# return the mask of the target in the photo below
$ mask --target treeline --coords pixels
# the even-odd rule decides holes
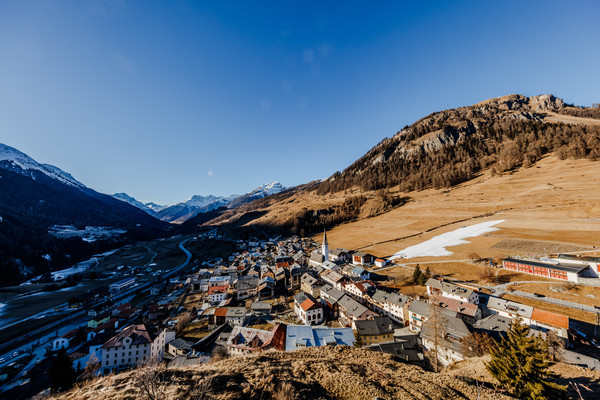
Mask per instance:
[[[292,219],[291,226],[291,232],[303,237],[321,231],[326,228],[329,228],[338,224],[356,219],[359,215],[362,207],[367,200],[366,196],[360,195],[347,198],[342,204],[325,209],[311,210],[304,208]]]
[[[600,119],[600,107],[589,108],[569,107],[564,107],[556,112],[560,114],[578,117],[589,118]]]
[[[600,126],[571,125],[503,119],[498,121],[490,121],[478,122],[477,128],[469,121],[460,121],[458,128],[456,124],[443,126],[444,135],[455,139],[454,143],[450,142],[433,151],[425,146],[409,142],[439,129],[440,121],[428,125],[422,123],[412,128],[403,130],[401,134],[391,139],[386,139],[342,173],[337,173],[319,185],[317,192],[321,194],[337,192],[355,187],[370,191],[397,186],[403,191],[450,187],[471,179],[484,170],[491,169],[495,173],[502,173],[522,166],[526,167],[530,166],[546,154],[554,152],[562,159],[569,158],[586,158],[594,160],[600,159]],[[377,157],[384,157],[382,161],[374,162]]]

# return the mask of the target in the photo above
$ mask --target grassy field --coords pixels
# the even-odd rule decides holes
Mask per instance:
[[[553,304],[538,300],[526,298],[511,294],[504,294],[503,298],[514,301],[548,311],[568,316],[570,318],[586,322],[592,324],[596,324],[596,314]]]
[[[545,296],[578,303],[593,306],[600,305],[600,287],[564,284],[563,283],[554,281],[547,284],[542,284],[538,283],[534,284],[514,284],[509,287],[525,292],[541,294]]]

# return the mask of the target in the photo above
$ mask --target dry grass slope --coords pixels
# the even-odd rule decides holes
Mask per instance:
[[[376,399],[477,399],[477,388],[470,379],[444,373],[438,374],[425,371],[420,368],[394,361],[391,356],[348,347],[309,348],[289,353],[271,351],[257,355],[231,359],[192,369],[167,369],[165,384],[165,398],[174,399],[206,398],[227,400],[240,399]],[[87,399],[104,400],[135,399],[144,398],[133,382],[133,372],[98,379],[82,387],[57,397],[63,400]],[[512,398],[493,390],[491,386],[483,389],[481,396],[486,399],[509,399]]]

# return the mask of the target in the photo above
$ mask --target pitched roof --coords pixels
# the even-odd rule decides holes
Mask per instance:
[[[309,297],[300,304],[300,306],[304,311],[308,311],[312,309],[317,309],[322,307],[316,300],[312,299]]]
[[[346,295],[338,300],[339,307],[343,309],[345,313],[355,318],[359,318],[361,316],[366,312],[370,310],[369,309],[347,295]]]
[[[478,306],[474,304],[462,301],[455,299],[448,298],[441,296],[432,296],[431,301],[434,304],[440,307],[454,311],[467,316],[473,317],[477,314]]]
[[[490,296],[488,302],[487,307],[491,310],[498,312],[504,312],[512,314],[516,314],[524,318],[531,318],[533,311],[533,307],[516,302],[508,300],[502,298],[494,297]]]
[[[154,341],[157,336],[157,332],[152,329],[144,324],[137,325],[132,325],[127,327],[122,331],[115,336],[108,340],[101,348],[121,347],[123,345],[123,341],[127,338],[132,338],[132,345],[141,345],[151,343]]]
[[[403,307],[409,299],[408,296],[398,293],[387,293],[382,290],[376,290],[374,294],[370,297],[375,301],[381,303],[387,303],[395,305],[399,307]]]
[[[209,295],[213,294],[224,293],[229,289],[229,285],[219,285],[217,286],[211,286],[209,289],[208,293]]]
[[[572,264],[564,263],[548,263],[537,261],[519,259],[509,258],[505,258],[504,261],[523,264],[526,265],[542,267],[560,271],[574,273],[578,274],[583,270],[589,267],[589,265],[585,265],[573,263]]]
[[[358,320],[353,322],[355,326],[358,334],[363,336],[366,335],[378,335],[393,334],[394,332],[393,322],[389,317],[376,317],[372,320]]]
[[[351,328],[332,328],[312,326],[296,325],[287,325],[286,334],[285,351],[291,351],[305,347],[310,347],[332,345],[345,345],[350,346],[354,345],[355,340],[353,332]]]
[[[463,287],[453,283],[452,282],[442,281],[435,279],[431,278],[426,282],[426,286],[432,287],[441,291],[444,293],[447,293],[467,299],[474,293],[473,289]]]
[[[569,328],[569,317],[564,315],[554,313],[536,308],[534,308],[531,317],[532,320],[550,325],[567,329]]]

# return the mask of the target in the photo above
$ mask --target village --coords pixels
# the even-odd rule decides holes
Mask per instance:
[[[224,358],[268,350],[289,351],[311,346],[352,346],[390,354],[405,362],[436,370],[475,355],[477,335],[482,333],[497,339],[504,335],[512,322],[517,320],[560,348],[562,361],[596,370],[600,369],[597,325],[582,323],[568,316],[496,296],[499,286],[488,286],[450,279],[413,268],[414,284],[424,287],[423,295],[409,296],[395,289],[385,275],[387,269],[401,264],[402,260],[386,261],[365,252],[329,247],[326,231],[322,243],[296,237],[260,241],[255,239],[235,241],[236,252],[198,262],[191,272],[180,272],[178,267],[162,285],[140,285],[135,276],[124,276],[121,280],[69,299],[68,308],[84,313],[86,323],[50,340],[44,353],[28,363],[30,368],[59,353],[67,354],[79,375],[91,368],[94,374],[104,374],[132,369],[150,360],[164,361],[173,367],[187,367],[209,363]],[[543,276],[568,284],[575,283],[599,284],[598,269],[600,258],[562,254],[544,261],[507,257],[496,268]],[[11,384],[3,386],[5,390],[29,384],[29,377],[13,365],[4,365],[0,380]],[[216,229],[204,234],[204,239],[223,240]],[[137,287],[138,297],[127,296]]]

